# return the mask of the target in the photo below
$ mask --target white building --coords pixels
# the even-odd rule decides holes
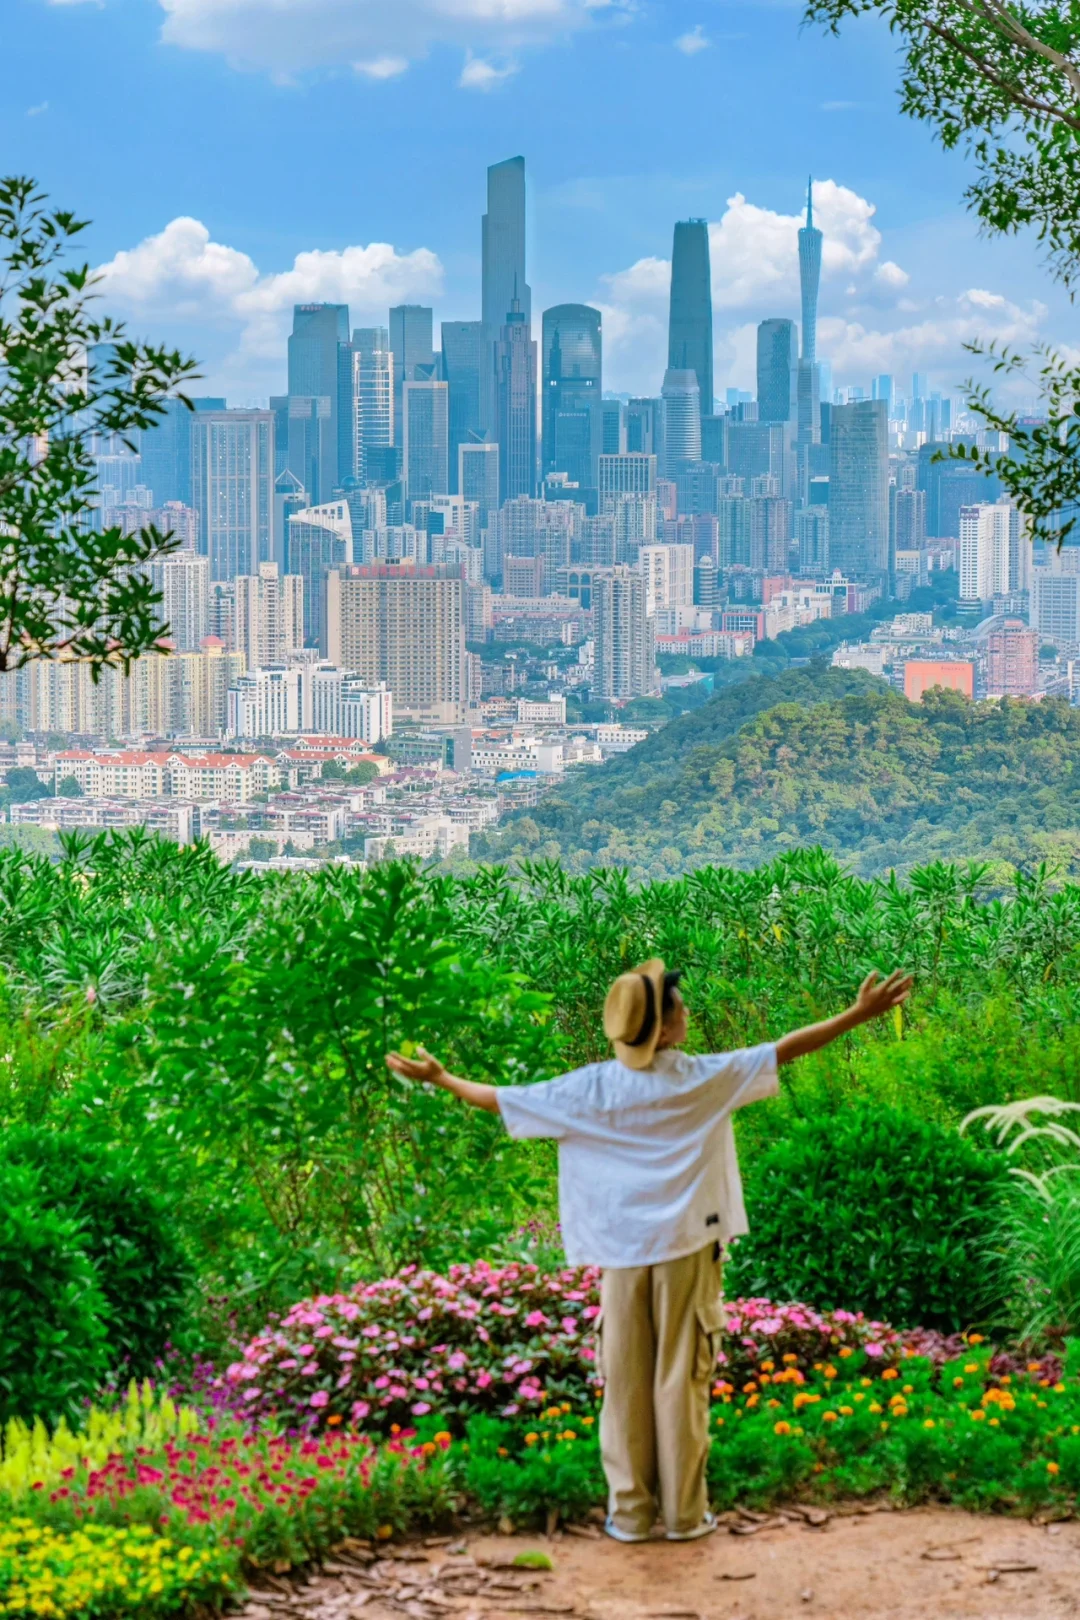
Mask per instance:
[[[1032,571],[1030,605],[1030,623],[1046,641],[1061,648],[1074,646],[1080,642],[1080,574],[1059,572],[1052,568],[1040,567]]]
[[[297,734],[303,729],[302,688],[304,672],[302,666],[286,666],[282,665],[256,669],[239,678],[228,694],[227,736],[233,737],[255,738]]]
[[[623,565],[608,569],[598,569],[594,576],[592,597],[594,622],[594,694],[603,698],[628,698],[650,694],[654,683],[654,653],[652,623],[646,612],[645,583],[640,574]]]
[[[319,663],[305,671],[302,709],[304,729],[317,734],[358,739],[369,745],[391,736],[393,728],[393,697],[384,681],[371,686],[355,673],[340,669],[330,663]]]
[[[210,558],[185,550],[172,554],[151,565],[151,576],[155,586],[163,595],[162,612],[168,627],[168,636],[178,652],[196,652],[209,632]]]
[[[688,544],[643,545],[639,553],[637,566],[645,582],[646,613],[651,617],[660,609],[692,607],[694,579],[694,547]]]
[[[960,507],[959,566],[961,600],[989,602],[996,596],[1027,589],[1029,584],[1031,546],[1020,524],[1020,516],[1014,507],[1002,501],[994,504],[984,503]]]

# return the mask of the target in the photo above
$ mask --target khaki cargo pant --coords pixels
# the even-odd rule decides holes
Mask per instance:
[[[651,1266],[604,1270],[601,1289],[600,1366],[605,1382],[600,1428],[603,1465],[609,1488],[609,1513],[616,1528],[633,1535],[650,1532],[659,1508],[666,1530],[682,1532],[698,1526],[707,1510],[705,1468],[709,1444],[709,1400],[724,1319],[721,1301],[722,1267],[715,1243],[693,1254]]]

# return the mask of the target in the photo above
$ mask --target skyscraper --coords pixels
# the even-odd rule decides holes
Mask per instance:
[[[197,651],[208,632],[209,592],[209,558],[189,552],[178,552],[150,565],[155,586],[163,592],[162,614],[167,625],[169,638],[177,652]]]
[[[483,323],[478,321],[443,321],[441,329],[442,378],[449,386],[449,466],[451,485],[450,493],[458,493],[458,452],[462,444],[476,441],[483,438],[483,418],[481,402],[481,372],[483,340]]]
[[[199,552],[210,558],[211,580],[226,581],[256,571],[259,563],[271,559],[273,503],[274,415],[270,410],[199,411],[192,419],[192,504],[199,514]]]
[[[294,305],[293,329],[288,341],[288,396],[326,400],[327,430],[320,440],[317,478],[310,483],[296,466],[291,467],[317,500],[326,499],[351,467],[339,468],[341,441],[348,442],[351,410],[351,370],[341,351],[349,345],[349,314],[347,304],[318,303]]]
[[[495,437],[498,397],[497,350],[506,316],[516,300],[527,331],[531,335],[531,293],[526,274],[526,197],[524,157],[517,156],[487,168],[487,210],[482,220],[482,385],[481,404],[484,414],[483,425],[489,438]]]
[[[711,415],[713,411],[713,342],[710,252],[707,220],[699,219],[677,222],[674,228],[670,299],[668,371],[694,370],[699,390],[699,414]]]
[[[448,384],[441,381],[406,381],[403,386],[403,470],[408,502],[425,501],[434,493],[447,494],[449,490],[448,450],[449,417]]]
[[[670,369],[665,373],[662,390],[664,425],[664,469],[666,478],[675,479],[681,463],[701,460],[701,412],[698,374],[692,369]]]
[[[656,398],[629,398],[626,409],[626,441],[625,448],[628,453],[660,454],[662,436],[659,425],[661,406]]]
[[[542,330],[542,475],[562,471],[582,489],[596,488],[598,459],[602,448],[602,379],[601,316],[598,310],[585,305],[565,304],[544,311]]]
[[[306,509],[291,516],[289,520],[289,554],[291,575],[302,577],[303,640],[307,646],[316,646],[327,655],[326,582],[330,570],[351,564],[353,557],[351,516],[346,501],[338,501]]]
[[[352,341],[353,393],[353,439],[351,472],[363,484],[369,483],[374,469],[375,453],[394,443],[393,372],[393,356],[386,327],[354,329]]]
[[[504,319],[496,349],[497,383],[496,437],[499,446],[501,499],[506,500],[519,495],[534,496],[536,484],[536,424],[537,344],[531,339],[527,316],[515,296]]]
[[[389,310],[389,346],[393,356],[394,378],[394,444],[403,444],[403,386],[408,381],[428,381],[434,379],[436,362],[433,347],[433,311],[426,306],[402,305]]]
[[[840,569],[850,577],[875,578],[884,574],[888,567],[889,511],[888,486],[888,423],[886,402],[865,400],[832,407],[829,467],[829,556],[832,567]]]
[[[161,508],[171,501],[191,505],[191,446],[193,414],[180,399],[171,398],[165,401],[165,414],[150,428],[143,430],[140,436],[142,482],[152,490],[154,507]],[[225,410],[225,398],[195,398],[192,402],[196,410]]]
[[[821,442],[820,405],[822,397],[821,371],[817,364],[816,345],[817,309],[822,255],[823,233],[813,225],[812,178],[808,181],[806,221],[798,233],[802,326],[802,349],[798,366],[796,390],[797,398],[796,414],[798,443],[805,445]]]
[[[791,320],[772,318],[760,322],[757,331],[757,382],[758,416],[760,422],[788,422],[794,414],[798,360],[798,345],[795,324]]]
[[[499,505],[499,447],[497,443],[467,443],[460,444],[458,452],[458,491],[465,500],[477,502],[479,523],[482,530],[488,528],[490,515],[497,512]]]
[[[261,563],[256,574],[237,577],[234,604],[233,649],[244,654],[247,671],[251,671],[269,664],[282,664],[304,644],[303,579],[298,575],[280,575],[277,563]]]

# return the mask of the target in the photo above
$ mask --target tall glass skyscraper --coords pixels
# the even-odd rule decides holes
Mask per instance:
[[[481,372],[483,340],[483,323],[479,321],[444,321],[441,326],[442,378],[449,386],[450,493],[457,493],[459,448],[463,443],[475,442],[483,437],[483,420],[481,400]]]
[[[353,421],[352,463],[350,471],[364,486],[373,480],[369,461],[374,463],[375,453],[394,443],[393,380],[393,359],[387,327],[354,329],[352,341],[353,385],[352,391]]]
[[[695,370],[670,368],[665,374],[662,389],[664,428],[664,477],[675,480],[680,468],[686,461],[701,461],[701,415],[698,377]]]
[[[670,300],[668,371],[695,371],[698,383],[701,415],[711,415],[713,411],[713,338],[710,252],[707,220],[698,219],[677,222],[674,229]]]
[[[260,562],[271,560],[273,506],[274,414],[270,410],[236,410],[198,412],[192,419],[192,503],[199,515],[198,551],[210,559],[212,581],[229,581],[242,574],[256,574]]]
[[[794,412],[798,358],[797,336],[794,322],[787,319],[772,318],[760,322],[757,332],[757,393],[759,422],[786,422],[792,419]]]
[[[404,305],[392,307],[389,312],[389,344],[394,364],[394,443],[403,444],[403,387],[406,382],[434,380],[435,358],[433,347],[433,310],[424,306]]]
[[[288,393],[289,397],[322,398],[328,402],[329,429],[324,438],[316,484],[304,482],[314,500],[327,500],[341,478],[352,470],[348,463],[339,467],[342,445],[348,445],[351,408],[351,365],[347,359],[349,347],[349,313],[347,304],[295,304],[292,333],[288,340]]]
[[[542,476],[562,471],[583,490],[597,487],[597,466],[602,447],[602,360],[601,313],[593,307],[575,304],[558,305],[544,312],[542,330]]]
[[[500,494],[503,501],[522,495],[534,497],[536,486],[536,429],[537,345],[531,338],[526,315],[515,297],[505,317],[496,351],[497,408],[496,421],[500,469]]]
[[[482,317],[484,346],[481,401],[488,438],[493,436],[498,399],[496,353],[507,314],[516,305],[527,331],[531,335],[531,291],[526,278],[526,194],[524,157],[516,156],[487,168],[487,210],[482,219]]]
[[[800,445],[818,444],[821,439],[821,416],[820,405],[822,397],[821,369],[817,363],[816,348],[816,324],[822,254],[823,234],[813,225],[812,178],[808,183],[807,194],[806,223],[798,232],[802,325],[802,346],[797,375],[797,439]],[[803,451],[800,463],[800,483],[805,486],[809,452]]]
[[[448,494],[449,473],[448,468],[448,385],[441,381],[406,381],[403,390],[403,469],[409,503],[427,500],[432,494]]]
[[[864,401],[834,406],[831,413],[828,498],[829,506],[829,565],[856,579],[878,578],[887,571],[889,534],[888,461],[888,418],[885,400]]]

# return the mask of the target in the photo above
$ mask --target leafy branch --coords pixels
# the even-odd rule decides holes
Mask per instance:
[[[16,670],[35,659],[76,658],[88,661],[95,680],[108,664],[128,668],[134,658],[158,645],[164,629],[146,564],[176,549],[177,539],[151,526],[129,535],[113,524],[97,530],[95,447],[114,435],[128,449],[136,448],[132,435],[155,425],[165,414],[167,396],[197,375],[194,362],[172,349],[131,341],[120,322],[90,314],[97,279],[87,264],[63,266],[60,261],[87,223],[66,210],[51,210],[32,178],[0,178],[0,673]]]

